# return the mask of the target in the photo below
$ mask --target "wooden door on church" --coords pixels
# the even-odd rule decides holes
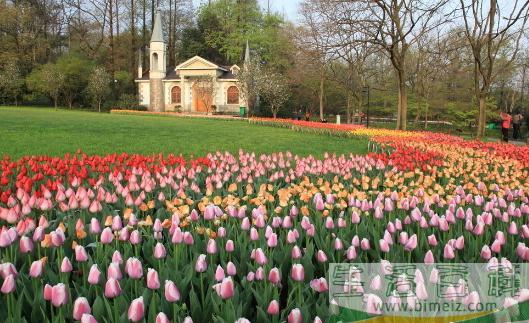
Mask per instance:
[[[194,109],[196,112],[200,112],[207,113],[208,111],[206,104],[206,102],[212,102],[211,97],[211,95],[203,92],[205,91],[200,91],[195,87],[193,87],[193,101]]]

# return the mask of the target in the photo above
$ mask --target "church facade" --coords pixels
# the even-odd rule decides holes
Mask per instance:
[[[246,106],[240,91],[237,80],[237,76],[241,69],[237,65],[229,66],[221,66],[198,56],[193,57],[173,68],[167,69],[166,63],[167,53],[162,31],[161,14],[157,11],[153,32],[150,43],[149,64],[150,69],[144,72],[141,64],[138,70],[138,76],[135,81],[138,85],[139,104],[146,107],[150,111],[162,112],[169,111],[177,111],[191,113],[238,113],[240,106]]]

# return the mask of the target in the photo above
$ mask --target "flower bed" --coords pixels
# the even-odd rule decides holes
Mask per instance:
[[[528,167],[514,147],[501,144],[480,144],[445,135],[355,129],[350,135],[369,136],[378,151],[367,156],[326,156],[322,159],[295,156],[287,152],[261,156],[241,151],[237,156],[219,152],[189,161],[179,156],[113,154],[105,156],[91,156],[79,153],[57,158],[37,156],[12,160],[7,157],[0,162],[0,271],[2,299],[0,311],[10,321],[47,321],[117,322],[128,320],[203,322],[215,319],[227,322],[264,321],[325,321],[330,318],[328,292],[328,267],[333,262],[465,262],[511,263],[529,261],[529,195]],[[529,292],[524,289],[508,302],[523,302]]]
[[[290,128],[297,131],[311,132],[334,135],[346,136],[350,136],[352,131],[363,128],[362,125],[339,124],[317,122],[309,121],[305,121],[289,119],[273,118],[260,118],[254,117],[249,119],[250,123],[258,124],[263,125]]]

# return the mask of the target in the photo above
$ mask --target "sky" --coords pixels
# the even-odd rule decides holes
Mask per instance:
[[[258,0],[263,8],[267,8],[269,1],[270,3],[271,10],[278,12],[285,15],[288,19],[294,21],[298,21],[298,6],[301,0]],[[197,6],[203,3],[207,2],[207,0],[193,0],[193,3]]]

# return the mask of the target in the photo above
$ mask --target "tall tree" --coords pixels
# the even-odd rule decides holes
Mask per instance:
[[[359,39],[363,42],[369,42],[376,46],[387,55],[391,62],[397,82],[398,93],[397,116],[397,129],[405,130],[407,125],[407,113],[408,101],[407,88],[408,68],[406,63],[410,48],[417,43],[418,39],[446,22],[450,16],[441,10],[449,0],[424,1],[420,0],[339,0],[335,1],[313,0],[321,3],[320,7],[326,9],[319,11],[325,16],[327,21],[333,22],[336,31],[352,34],[363,34],[365,37],[353,37],[354,42]]]
[[[520,44],[528,18],[529,1],[514,1],[509,9],[499,6],[497,0],[460,0],[460,11],[464,21],[464,32],[473,56],[474,91],[478,106],[478,123],[476,137],[482,138],[485,132],[487,101],[493,81],[501,70],[512,64],[518,53]],[[498,58],[502,55],[506,56],[501,66],[497,66]],[[508,54],[504,55],[507,49]]]

